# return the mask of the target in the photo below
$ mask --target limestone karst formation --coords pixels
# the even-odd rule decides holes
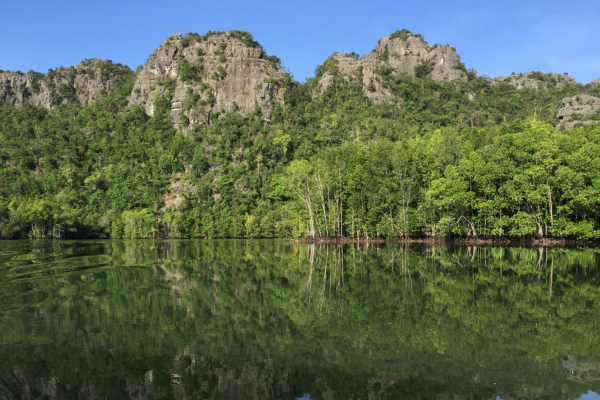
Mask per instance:
[[[255,113],[268,123],[276,103],[285,104],[286,86],[293,79],[281,65],[279,58],[268,55],[249,33],[243,31],[217,32],[200,35],[191,33],[184,35],[176,33],[168,37],[149,57],[144,66],[136,73],[127,67],[109,60],[89,59],[69,68],[60,67],[45,73],[0,71],[0,104],[19,106],[31,105],[51,109],[62,104],[77,103],[84,106],[115,90],[118,85],[135,79],[128,101],[129,106],[141,106],[150,117],[154,114],[158,101],[166,102],[171,114],[167,118],[174,127],[185,132],[195,124],[208,124],[222,112],[235,111],[246,114]],[[317,68],[311,89],[314,97],[320,96],[333,84],[355,84],[373,104],[389,102],[401,107],[405,100],[394,93],[388,82],[402,76],[421,77],[460,86],[468,82],[468,71],[454,48],[449,45],[428,44],[421,35],[403,29],[380,39],[373,51],[361,57],[354,53],[333,53]],[[580,85],[573,77],[563,74],[530,72],[499,76],[489,81],[491,85],[505,84],[513,86],[519,90],[560,88],[566,85]],[[579,122],[588,123],[600,110],[600,98],[582,95],[564,98],[556,116],[557,127],[573,126]],[[468,94],[471,101],[478,95],[470,90]],[[591,86],[599,84],[598,78]]]

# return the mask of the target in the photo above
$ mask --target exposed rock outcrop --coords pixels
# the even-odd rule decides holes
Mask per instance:
[[[600,86],[600,77],[595,80],[590,83],[595,86]]]
[[[346,78],[355,78],[362,82],[363,89],[368,98],[374,103],[394,101],[394,96],[385,83],[386,77],[394,77],[400,74],[405,74],[411,76],[426,76],[437,81],[454,81],[467,82],[467,75],[455,49],[448,45],[443,46],[436,44],[430,47],[421,35],[415,35],[404,29],[381,39],[376,47],[371,53],[360,58],[355,54],[333,53],[320,68],[319,85],[320,92],[324,91],[331,85],[335,76],[340,75]]]
[[[596,118],[600,112],[600,98],[588,95],[578,95],[572,97],[564,98],[558,110],[556,117],[559,121],[557,127],[557,131],[564,129],[564,127],[573,127],[579,123],[588,124],[594,122],[600,122],[600,118]]]
[[[226,33],[220,32],[214,33],[210,32],[206,35],[188,34],[184,37],[177,33],[169,37],[149,58],[137,79],[130,97],[130,105],[143,107],[148,115],[153,115],[156,108],[156,99],[162,96],[170,102],[171,108],[170,115],[171,123],[180,128],[196,123],[205,123],[210,117],[211,112],[224,110],[231,111],[252,112],[258,107],[266,120],[270,118],[274,100],[283,101],[283,92],[279,80],[287,74],[276,57],[268,57],[259,44],[255,42],[248,33],[237,31]]]
[[[108,60],[88,59],[75,66],[67,68],[61,67],[54,70],[49,70],[47,74],[31,71],[27,73],[17,72],[0,72],[0,103],[17,106],[33,105],[50,109],[59,104],[78,103],[84,106],[98,99],[104,94],[113,91],[118,83],[124,81],[134,73],[126,66]]]
[[[534,71],[534,72],[513,74],[506,76],[498,76],[492,80],[492,84],[497,84],[502,82],[516,87],[518,89],[528,88],[533,89],[545,89],[559,87],[563,87],[567,84],[575,84],[577,83],[573,77],[565,75],[550,73],[543,73]]]
[[[588,95],[578,95],[572,97],[564,98],[557,114],[557,118],[562,119],[568,118],[576,114],[579,115],[590,115],[598,113],[600,110],[600,98]]]

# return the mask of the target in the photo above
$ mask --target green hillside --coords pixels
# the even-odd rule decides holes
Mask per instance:
[[[316,76],[300,84],[287,74],[273,80],[283,97],[275,102],[268,120],[257,105],[254,111],[211,110],[207,123],[173,124],[170,115],[174,89],[184,78],[199,88],[189,91],[182,109],[205,106],[198,93],[206,89],[201,73],[184,62],[176,77],[161,81],[152,102],[155,112],[149,117],[143,107],[130,105],[128,101],[141,70],[124,74],[121,69],[114,90],[83,108],[78,101],[55,101],[51,109],[28,105],[21,107],[4,102],[0,108],[0,238],[113,238],[340,237],[484,237],[597,239],[600,235],[600,127],[594,123],[598,115],[587,116],[570,127],[561,126],[555,116],[562,99],[585,94],[600,97],[600,87],[570,82],[559,85],[550,74],[530,74],[531,78],[545,82],[545,88],[520,88],[479,75],[461,65],[454,66],[466,74],[465,82],[432,80],[429,64],[419,64],[412,75],[380,67],[373,87],[363,88],[362,67],[351,74],[341,74],[335,57],[316,68]],[[392,93],[394,101],[374,103],[367,95],[376,85]],[[333,78],[324,92],[320,88],[325,75]]]

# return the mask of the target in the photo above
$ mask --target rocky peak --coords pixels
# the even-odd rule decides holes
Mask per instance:
[[[84,106],[98,99],[103,95],[114,90],[117,84],[129,78],[133,73],[128,67],[115,63],[110,60],[87,59],[75,66],[67,68],[62,67],[48,70],[47,74],[31,71],[27,73],[7,71],[0,73],[0,104],[7,104],[17,106],[29,105],[43,107],[50,109],[59,104],[77,103]]]
[[[514,86],[518,89],[528,88],[535,89],[545,89],[562,87],[568,84],[575,84],[577,83],[573,77],[567,75],[551,73],[545,73],[534,71],[533,72],[513,74],[506,76],[498,76],[492,80],[492,84],[505,83]]]
[[[600,86],[600,77],[595,80],[591,82],[591,85],[598,86]]]
[[[322,91],[326,90],[331,84],[335,75],[350,76],[357,73],[362,76],[362,85],[366,95],[374,103],[394,101],[394,97],[384,81],[402,74],[414,77],[429,78],[439,81],[454,81],[467,82],[467,76],[464,65],[460,62],[460,57],[454,48],[448,45],[443,46],[436,44],[430,46],[421,35],[412,34],[409,30],[402,30],[380,39],[377,46],[371,53],[360,58],[354,54],[334,53],[318,70],[319,86]]]
[[[283,93],[279,81],[286,73],[277,57],[268,57],[260,45],[254,41],[250,34],[242,31],[210,32],[202,36],[191,33],[184,36],[177,33],[167,38],[164,43],[153,52],[136,80],[130,99],[130,105],[143,107],[150,116],[155,113],[157,96],[162,97],[169,101],[171,109],[170,114],[171,122],[181,130],[194,123],[205,123],[209,121],[211,111],[230,111],[251,112],[259,109],[265,119],[269,120],[274,100],[282,100]]]

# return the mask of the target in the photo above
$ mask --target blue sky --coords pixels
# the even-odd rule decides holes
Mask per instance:
[[[251,32],[269,54],[277,55],[298,81],[302,81],[333,52],[355,52],[362,55],[371,52],[379,38],[403,28],[422,34],[429,43],[451,44],[457,49],[467,67],[476,69],[482,74],[493,76],[536,70],[547,72],[569,73],[582,83],[587,83],[600,76],[600,0],[581,0],[559,1],[553,0],[487,1],[457,0],[386,1],[380,0],[361,1],[269,0],[256,2],[227,0],[195,1],[185,0],[162,1],[150,0],[141,1],[31,0],[0,0],[0,69],[46,72],[48,68],[73,65],[86,58],[96,57],[126,64],[135,69],[172,33],[198,32],[238,29]]]

